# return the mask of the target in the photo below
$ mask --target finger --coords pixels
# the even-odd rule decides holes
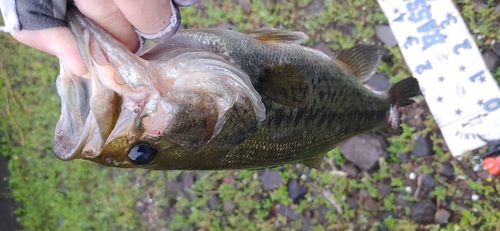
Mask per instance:
[[[58,57],[75,75],[82,75],[88,72],[79,51],[77,40],[67,27],[53,27],[47,29],[30,31],[22,30],[13,34],[13,37],[21,43]]]
[[[139,44],[137,36],[132,26],[122,13],[116,4],[111,0],[75,0],[75,4],[82,14],[83,14],[98,24],[115,38],[123,44],[134,53],[139,49]],[[141,2],[140,4],[136,2],[137,5],[143,5]]]
[[[171,18],[173,14],[172,9],[173,5],[171,4],[170,0],[146,0],[141,2],[139,5],[136,0],[114,0],[114,1],[118,7],[128,20],[135,28],[143,33],[150,34],[154,34],[168,27],[171,23]]]

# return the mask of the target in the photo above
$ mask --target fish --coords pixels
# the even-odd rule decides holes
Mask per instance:
[[[332,57],[302,45],[309,37],[302,32],[282,30],[270,27],[239,31],[220,29],[182,29],[169,40],[159,43],[139,54],[131,52],[94,22],[74,9],[69,9],[67,19],[70,29],[77,38],[81,54],[88,69],[88,74],[77,76],[62,63],[56,83],[61,102],[61,114],[55,128],[53,148],[54,155],[61,160],[67,161],[79,159],[88,160],[109,167],[161,170],[200,170],[261,169],[301,162],[312,168],[319,168],[326,154],[348,138],[370,131],[381,129],[395,135],[401,134],[400,110],[415,102],[413,98],[421,94],[418,81],[411,76],[394,84],[386,93],[375,93],[363,85],[376,71],[381,59],[381,48],[375,45],[359,44],[339,51]]]

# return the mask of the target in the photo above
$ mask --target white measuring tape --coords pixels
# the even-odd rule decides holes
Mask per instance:
[[[438,125],[453,156],[458,156],[468,151],[481,147],[486,143],[479,138],[481,136],[488,139],[500,139],[500,90],[497,83],[488,70],[477,46],[458,10],[451,0],[377,0],[387,19],[406,62],[414,77],[418,79],[426,101]]]

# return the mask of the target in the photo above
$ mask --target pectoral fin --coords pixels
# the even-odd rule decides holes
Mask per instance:
[[[242,31],[244,33],[254,38],[263,42],[274,44],[283,44],[298,45],[302,43],[308,39],[308,36],[302,32],[294,31],[287,31],[274,28],[270,27],[264,27],[259,29]]]
[[[378,67],[379,63],[381,59],[381,52],[379,47],[375,45],[359,44],[346,49],[340,51],[335,58],[351,70],[353,74],[361,84],[365,82],[374,75]]]
[[[319,169],[321,167],[321,163],[323,162],[325,155],[326,154],[321,154],[311,159],[303,161],[304,165],[305,165],[310,168],[314,168]]]
[[[308,82],[302,71],[294,64],[276,64],[262,67],[258,82],[255,87],[258,92],[279,103],[294,107],[298,107],[304,104],[307,98],[308,92]]]

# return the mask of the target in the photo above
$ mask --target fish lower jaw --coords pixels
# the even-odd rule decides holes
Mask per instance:
[[[83,128],[78,128],[79,132],[72,132],[71,128],[69,130],[62,128],[61,130],[60,126],[64,127],[64,123],[61,122],[60,124],[56,125],[56,132],[54,138],[53,150],[56,157],[62,160],[70,160],[78,158],[85,158],[95,156],[96,151],[101,149],[101,142],[100,138],[99,131],[95,129],[95,121],[93,117],[89,116],[86,120]],[[66,119],[63,116],[60,120]]]

